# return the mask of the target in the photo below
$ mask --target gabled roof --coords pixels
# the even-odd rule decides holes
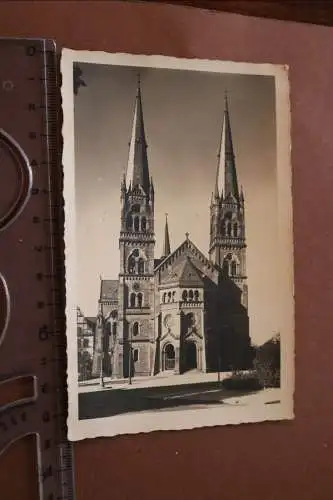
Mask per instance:
[[[158,258],[156,259],[155,257],[154,262],[154,268],[155,270],[164,259]]]
[[[194,265],[191,260],[189,256],[187,256],[173,267],[170,274],[162,280],[163,284],[177,284],[181,286],[200,287],[204,285],[204,283],[199,271]]]
[[[159,270],[163,266],[171,261],[175,254],[181,252],[182,249],[187,248],[191,250],[194,256],[195,256],[205,265],[209,268],[216,270],[218,270],[218,268],[215,264],[205,257],[205,256],[187,236],[186,239],[168,256],[159,263],[155,268],[155,272]]]
[[[118,280],[101,280],[100,299],[101,300],[108,300],[117,301],[118,299],[118,284],[119,284]]]
[[[91,326],[96,324],[96,317],[86,317],[86,320],[90,327]]]

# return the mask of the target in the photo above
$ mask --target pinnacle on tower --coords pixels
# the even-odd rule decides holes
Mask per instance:
[[[223,123],[218,160],[218,164],[215,184],[214,197],[218,199],[223,197],[223,191],[225,196],[233,195],[238,202],[239,200],[239,193],[236,168],[231,129],[227,92],[225,95],[225,105]]]
[[[166,258],[171,252],[170,245],[170,241],[168,223],[168,214],[165,214],[166,218],[165,223],[165,231],[163,249],[163,253],[162,258]]]
[[[145,134],[143,114],[140,78],[138,78],[138,83],[137,94],[135,104],[132,132],[130,144],[127,170],[126,175],[126,185],[128,189],[131,184],[131,187],[141,186],[148,196],[149,192],[150,178],[149,173],[147,151],[147,146]]]

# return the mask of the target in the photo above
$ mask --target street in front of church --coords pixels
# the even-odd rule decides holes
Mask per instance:
[[[255,390],[251,391],[247,390],[240,391],[226,390],[222,384],[222,379],[218,381],[215,374],[208,374],[207,381],[197,382],[194,375],[191,381],[176,376],[172,377],[169,384],[161,385],[138,380],[131,385],[117,381],[109,381],[102,389],[98,384],[81,386],[79,397],[79,419],[102,418],[127,413],[157,410],[180,410],[208,407],[223,407],[228,408],[236,406],[259,404],[275,404],[280,403],[280,389],[276,388]],[[223,378],[227,378],[227,374],[223,374]]]

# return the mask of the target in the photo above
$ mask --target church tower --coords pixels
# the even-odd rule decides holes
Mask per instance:
[[[119,242],[120,258],[120,266],[118,296],[118,318],[119,330],[117,352],[117,361],[115,365],[115,376],[126,377],[138,375],[149,375],[151,370],[151,342],[154,336],[153,327],[154,267],[154,248],[155,244],[154,225],[154,191],[153,182],[149,173],[147,149],[143,112],[141,89],[139,80],[135,104],[132,131],[130,143],[127,170],[121,184],[121,225]]]
[[[242,190],[239,190],[229,111],[227,94],[225,97],[225,105],[221,138],[218,157],[218,162],[214,190],[211,201],[210,212],[210,243],[209,252],[210,260],[222,270],[222,277],[231,279],[240,289],[242,293],[241,299],[243,306],[247,307],[246,261],[245,219],[244,206],[244,196]]]

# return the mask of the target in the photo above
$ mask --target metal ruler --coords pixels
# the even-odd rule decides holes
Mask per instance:
[[[0,391],[8,384],[18,388],[23,380],[31,380],[31,395],[0,406],[0,454],[21,437],[31,434],[36,435],[40,500],[74,500],[73,466],[71,445],[66,441],[66,361],[62,235],[63,231],[61,153],[61,111],[56,48],[53,41],[38,39],[0,39]]]

